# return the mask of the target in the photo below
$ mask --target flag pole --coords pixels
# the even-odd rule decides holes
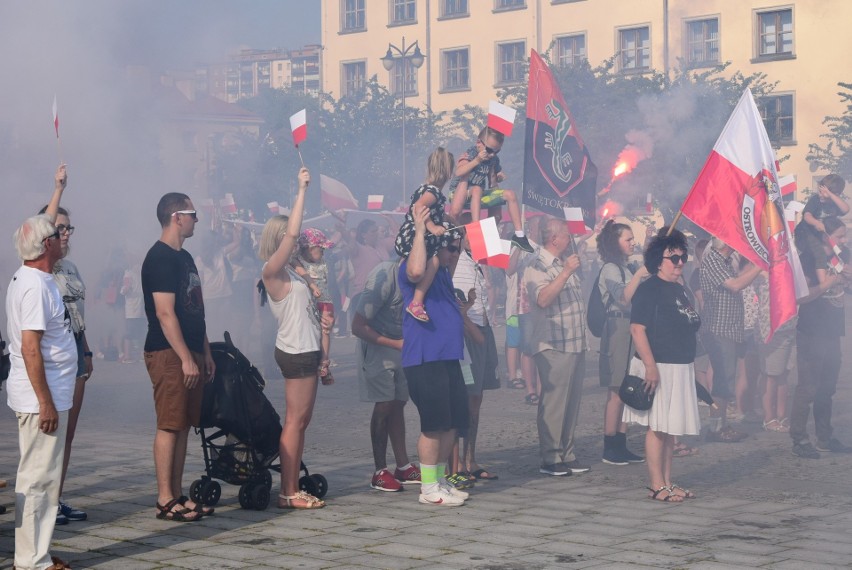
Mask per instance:
[[[677,213],[669,227],[666,234],[667,237],[670,236],[682,215],[682,209],[679,209]]]
[[[305,165],[299,146],[300,145],[296,145],[297,152],[300,159],[302,169],[303,167],[304,169]]]

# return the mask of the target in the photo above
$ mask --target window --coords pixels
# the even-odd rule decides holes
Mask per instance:
[[[586,47],[585,34],[573,35],[556,38],[556,63],[560,66],[571,66],[579,63],[586,59]]]
[[[343,32],[352,31],[360,31],[365,29],[365,0],[341,0],[342,7],[341,12],[341,28]]]
[[[793,55],[793,26],[792,9],[758,13],[758,56]]]
[[[497,84],[507,84],[520,83],[524,80],[523,67],[525,62],[526,54],[525,41],[498,44]]]
[[[397,24],[415,22],[416,20],[416,0],[391,0],[391,24]]]
[[[795,144],[794,133],[794,96],[789,93],[764,97],[759,101],[758,105],[768,136],[773,144],[785,145]]]
[[[443,66],[442,75],[442,89],[446,91],[461,90],[465,90],[470,89],[470,77],[469,48],[461,48],[459,49],[445,50],[442,54],[442,62]]]
[[[517,8],[522,8],[526,7],[526,0],[496,0],[495,7],[496,10],[512,9]]]
[[[619,50],[621,71],[641,70],[646,70],[650,69],[650,32],[648,27],[639,27],[619,30]]]
[[[357,97],[363,93],[366,83],[366,61],[357,61],[359,62],[342,63],[342,96]]]
[[[410,62],[410,56],[405,58],[396,58],[395,63],[391,71],[391,92],[395,95],[402,95],[403,84],[404,82],[405,96],[417,95],[417,69]],[[403,79],[403,69],[406,73]]]
[[[688,65],[697,66],[719,63],[720,59],[719,50],[719,20],[714,18],[686,22],[687,32],[686,58]]]
[[[442,5],[442,17],[452,17],[468,15],[468,0],[443,0]]]

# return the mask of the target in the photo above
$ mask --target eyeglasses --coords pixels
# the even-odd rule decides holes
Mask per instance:
[[[674,265],[678,265],[682,263],[685,264],[688,260],[688,253],[678,255],[664,256],[663,255],[663,259],[669,259]]]
[[[57,232],[61,235],[67,232],[69,236],[73,234],[76,227],[69,225],[60,224],[56,226],[56,228]]]
[[[57,229],[54,233],[49,235],[44,238],[43,237],[43,241],[53,239],[59,239],[60,237],[60,231]]]
[[[192,217],[193,221],[198,221],[197,215],[197,211],[195,210],[181,210],[173,213],[172,216],[178,215],[179,214],[184,215],[188,215]]]
[[[479,141],[481,143],[488,154],[497,155],[500,151],[500,149],[495,149],[486,145],[480,138]]]

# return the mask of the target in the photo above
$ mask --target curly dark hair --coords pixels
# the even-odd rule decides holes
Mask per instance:
[[[597,239],[597,250],[601,258],[604,263],[614,263],[618,265],[624,265],[625,257],[619,245],[620,238],[625,230],[632,231],[629,225],[622,223],[618,223],[610,218],[603,227]]]
[[[650,274],[657,274],[662,263],[663,257],[666,251],[673,250],[680,250],[688,254],[688,245],[686,237],[683,233],[675,229],[668,235],[668,227],[664,227],[659,230],[656,236],[652,238],[644,253],[644,265]]]

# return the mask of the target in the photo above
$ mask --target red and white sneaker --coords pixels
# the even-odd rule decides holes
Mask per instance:
[[[409,467],[403,470],[396,468],[394,474],[395,479],[404,485],[407,484],[421,484],[421,475],[419,467],[417,465],[411,464]]]
[[[374,474],[371,481],[371,488],[382,491],[391,492],[396,492],[404,490],[401,484],[387,469],[383,469],[379,472]]]

